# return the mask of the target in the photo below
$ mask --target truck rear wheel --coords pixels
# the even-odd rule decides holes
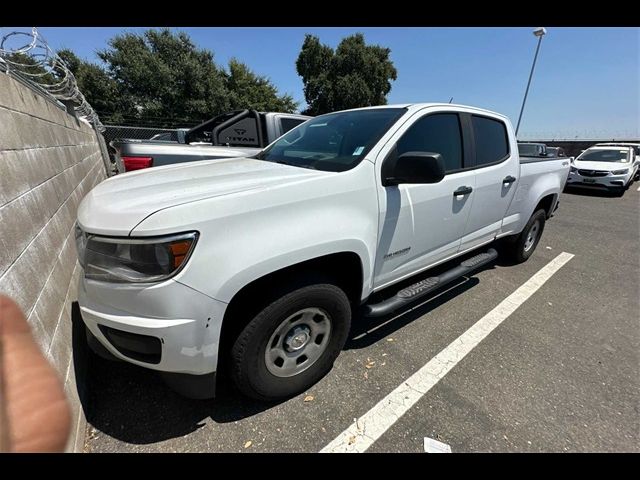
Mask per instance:
[[[507,240],[505,247],[505,251],[510,258],[516,263],[524,263],[533,254],[538,244],[543,232],[547,215],[545,209],[539,209],[531,217],[521,233]]]
[[[298,288],[272,302],[259,312],[245,327],[234,342],[231,353],[231,377],[241,392],[257,400],[269,401],[287,398],[306,390],[327,374],[345,344],[350,329],[351,309],[348,298],[341,289],[333,285],[323,283]]]

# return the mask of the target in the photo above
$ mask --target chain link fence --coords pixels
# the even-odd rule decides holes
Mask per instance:
[[[111,145],[111,141],[118,139],[127,139],[148,140],[152,138],[167,141],[179,142],[178,133],[180,129],[172,129],[152,127],[141,127],[117,125],[104,125],[104,130],[102,133],[107,145],[108,154],[111,162],[116,163],[115,151]]]
[[[174,129],[151,127],[143,127],[116,125],[104,125],[105,129],[103,133],[105,140],[108,144],[113,140],[123,138],[128,138],[142,140],[148,140],[155,137],[158,139],[169,141],[179,141],[178,133],[179,129]]]
[[[640,143],[640,140],[631,138],[632,139],[608,139],[579,140],[571,139],[573,140],[537,139],[527,140],[528,142],[537,143],[543,143],[550,147],[561,147],[564,149],[566,156],[571,156],[576,157],[583,151],[599,143],[611,142],[634,143]]]
[[[640,130],[636,129],[619,129],[615,130],[599,129],[580,129],[568,130],[558,129],[556,130],[535,130],[525,131],[518,136],[518,140],[523,141],[532,141],[536,139],[545,139],[548,141],[587,141],[594,140],[602,142],[622,141],[626,141],[640,137]]]

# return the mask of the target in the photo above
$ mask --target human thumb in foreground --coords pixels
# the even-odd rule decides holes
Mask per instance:
[[[64,450],[69,434],[71,421],[70,410],[62,384],[56,372],[43,355],[33,337],[28,323],[19,307],[9,298],[0,293],[0,451],[9,452],[60,452]]]

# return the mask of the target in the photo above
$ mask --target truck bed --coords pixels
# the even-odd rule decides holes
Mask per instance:
[[[532,178],[541,175],[549,174],[545,181],[546,184],[550,181],[555,184],[557,182],[560,186],[560,192],[563,189],[568,177],[569,171],[570,158],[566,157],[520,157],[521,171],[521,181],[528,183],[536,179]]]
[[[522,164],[531,163],[544,162],[558,160],[564,160],[569,161],[569,157],[538,157],[520,156],[520,163]]]
[[[565,157],[521,157],[520,176],[518,180],[516,193],[505,215],[503,226],[503,234],[513,234],[521,231],[533,213],[533,209],[541,199],[551,195],[559,196],[563,189],[569,173],[569,159]]]
[[[158,140],[115,139],[110,144],[116,152],[115,159],[119,171],[124,171],[122,157],[136,157],[143,160],[131,160],[138,163],[134,169],[146,168],[201,160],[245,157],[255,155],[278,137],[310,118],[305,115],[275,112],[261,112],[246,109],[216,116],[190,129],[180,132],[179,142]],[[138,162],[147,162],[143,165]]]
[[[153,157],[153,166],[159,166],[171,164],[209,159],[244,157],[254,155],[261,151],[261,148],[239,147],[228,147],[224,146],[179,144],[174,142],[152,141],[133,141],[129,139],[113,140],[111,144],[116,151],[116,160],[119,161],[124,156],[140,156]]]

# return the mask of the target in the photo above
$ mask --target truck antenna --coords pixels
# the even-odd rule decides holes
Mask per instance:
[[[449,101],[449,104],[451,104],[454,97],[451,97]]]

